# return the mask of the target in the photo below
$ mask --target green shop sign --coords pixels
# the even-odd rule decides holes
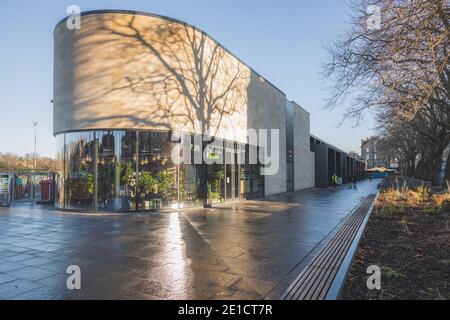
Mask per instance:
[[[212,160],[220,160],[220,156],[217,152],[213,151],[208,151],[207,154],[207,159]]]

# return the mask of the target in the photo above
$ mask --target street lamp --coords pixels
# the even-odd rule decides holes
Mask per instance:
[[[36,170],[37,160],[37,126],[39,123],[39,121],[33,121],[32,123],[34,127],[34,167]]]

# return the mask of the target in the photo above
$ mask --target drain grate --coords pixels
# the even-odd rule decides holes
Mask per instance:
[[[304,269],[282,297],[285,300],[324,300],[348,251],[352,244],[355,237],[369,212],[376,197],[376,194],[371,194],[363,201],[360,206],[351,213],[338,231],[310,263]]]

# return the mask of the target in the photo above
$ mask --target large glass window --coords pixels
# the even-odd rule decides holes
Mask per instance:
[[[79,210],[130,211],[202,206],[206,195],[209,203],[217,203],[243,198],[247,199],[262,196],[264,188],[264,178],[260,175],[261,165],[249,164],[249,146],[231,143],[224,148],[222,140],[216,139],[213,147],[203,151],[208,165],[197,164],[196,156],[201,147],[195,147],[193,134],[182,134],[173,136],[168,132],[160,132],[121,130],[97,130],[62,134],[57,136],[57,171],[55,205],[61,208]],[[179,163],[171,157],[178,153],[183,160],[186,153],[191,154],[190,163]],[[244,163],[239,159],[246,159]],[[206,173],[206,178],[201,177]]]
[[[94,132],[78,132],[74,133],[67,133],[65,140],[66,147],[65,148],[65,208],[70,209],[95,209],[94,203],[95,173],[96,168],[94,166],[95,161],[96,145],[94,136]]]
[[[203,199],[200,178],[200,166],[194,164],[194,146],[193,136],[189,134],[184,134],[180,136],[180,147],[179,153],[180,159],[184,159],[179,168],[179,187],[180,207],[198,207],[203,205]],[[190,158],[185,156],[185,154],[190,154]],[[185,159],[189,163],[183,163]]]
[[[65,148],[65,140],[64,142],[65,134],[60,135],[56,136],[56,153],[55,160],[56,164],[55,181],[55,190],[54,192],[55,206],[60,208],[64,207],[64,166],[65,160],[64,162]]]
[[[219,139],[215,139],[212,143],[209,143],[204,152],[205,161],[207,165],[207,189],[208,203],[211,204],[217,203],[221,203],[225,201],[225,150],[223,146],[223,141]]]
[[[171,154],[172,150],[177,144],[171,141],[171,137],[169,133],[165,132],[139,132],[139,152],[138,156],[139,160],[139,209],[144,210],[164,208],[178,208],[177,179],[177,166],[172,160]]]
[[[97,131],[98,151],[98,182],[97,199],[98,203],[97,208],[102,209],[112,210],[121,208],[120,202],[118,202],[119,196],[119,192],[118,188],[120,185],[119,181],[120,179],[120,158],[116,159],[115,146],[116,143],[113,131]],[[118,143],[120,143],[119,139]]]
[[[240,180],[240,199],[252,199],[264,196],[264,178],[261,174],[262,165],[257,163],[256,165],[249,157],[250,152],[254,154],[258,154],[260,152],[256,146],[245,145],[245,163],[240,166],[239,178]],[[243,151],[240,151],[242,157]]]
[[[118,200],[116,200],[118,207],[122,210],[134,210],[138,209],[137,196],[138,198],[137,173],[137,133],[132,131],[116,131],[114,134],[116,143],[115,146],[115,158],[119,160],[117,170],[120,176],[116,177],[116,194],[118,194]]]

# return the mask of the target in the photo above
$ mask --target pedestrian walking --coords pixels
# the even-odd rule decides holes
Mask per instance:
[[[338,178],[335,172],[332,177],[332,182],[335,190],[337,188]]]

